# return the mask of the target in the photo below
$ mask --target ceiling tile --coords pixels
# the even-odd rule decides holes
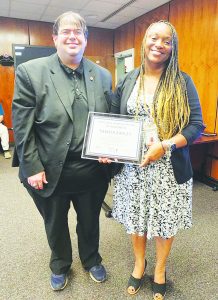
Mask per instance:
[[[94,18],[84,17],[85,20],[88,26],[94,26],[98,21],[99,23],[101,19],[99,18],[101,17]]]
[[[86,0],[51,0],[49,4],[50,4],[50,6],[64,7],[68,9],[69,10],[81,9],[88,3],[92,1]]]
[[[95,19],[95,21],[90,20],[86,20],[87,27],[88,26],[95,27],[96,23],[98,23]]]
[[[102,20],[102,19],[108,15],[105,11],[104,13],[99,11],[94,10],[90,10],[82,9],[84,10],[80,10],[80,12],[79,12],[81,16],[82,16],[86,19],[84,20],[94,19],[94,17],[96,17],[95,19],[98,21]]]
[[[40,14],[34,13],[30,14],[32,13],[26,12],[26,13],[18,11],[12,10],[10,12],[10,17],[15,18],[25,19],[32,20],[40,20]]]
[[[109,19],[108,18],[108,22],[113,23],[118,23],[116,24],[120,23],[118,24],[122,23],[123,24],[128,22],[129,21],[129,17],[117,15],[114,16]]]
[[[114,29],[120,26],[120,24],[116,23],[101,22],[97,22],[99,23],[96,23],[95,27],[110,29]]]
[[[53,16],[50,15],[48,16],[49,15],[43,16],[40,17],[40,21],[47,22],[49,22],[54,23],[54,22],[59,15],[58,14]]]
[[[0,4],[0,10],[4,10],[10,9],[9,8],[10,4],[9,6],[9,0],[4,0],[6,1],[1,1]],[[0,11],[0,15],[2,12]]]
[[[50,0],[11,0],[11,3],[12,5],[17,2],[22,3],[23,8],[26,4],[37,4],[44,5],[48,5]]]
[[[129,2],[131,0],[104,0],[104,2],[107,2],[113,4],[119,4],[120,7]],[[103,1],[101,0],[95,0],[101,2]]]
[[[50,7],[46,8],[43,14],[43,17],[47,15],[48,16],[58,16],[67,11],[65,8],[61,7],[57,7],[53,6],[54,7]],[[73,11],[76,12],[76,10]]]
[[[9,9],[6,10],[2,9],[1,8],[0,15],[2,17],[9,17]]]
[[[25,3],[25,5],[24,6],[24,2],[18,1],[11,3],[11,11],[15,11],[23,13],[25,16],[28,13],[32,14],[36,13],[37,15],[40,14],[45,10],[46,6],[44,5],[33,4],[29,3]]]
[[[149,11],[168,2],[171,0],[151,0],[153,1],[147,0],[138,0],[136,1],[132,4],[132,6],[137,7],[144,9],[146,10],[144,11]]]
[[[143,14],[144,13],[144,9],[143,11],[142,8],[135,7],[131,6],[129,6],[127,7],[118,13],[117,15],[124,16],[131,18],[135,18]]]
[[[109,2],[100,1],[92,0],[94,1],[89,1],[89,3],[83,7],[85,8],[83,9],[90,10],[95,10],[97,12],[102,12],[110,14],[111,13],[116,10],[120,7],[120,4],[113,4]]]

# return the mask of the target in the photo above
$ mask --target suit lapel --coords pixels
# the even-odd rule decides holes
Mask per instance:
[[[89,111],[95,111],[95,92],[94,87],[95,89],[95,84],[96,76],[94,71],[88,62],[85,58],[83,58],[84,72],[85,83],[87,92],[87,97],[88,101]]]
[[[73,121],[72,106],[69,96],[69,87],[67,86],[64,74],[59,62],[57,54],[51,57],[51,61],[49,63],[51,74],[51,78],[55,88],[60,100],[64,106],[68,114],[72,121]]]

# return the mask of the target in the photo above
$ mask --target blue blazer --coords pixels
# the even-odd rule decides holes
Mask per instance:
[[[206,126],[203,125],[201,109],[197,92],[193,82],[190,76],[183,72],[182,73],[186,83],[188,98],[190,109],[190,115],[189,124],[182,130],[181,134],[185,137],[187,141],[187,145],[185,147],[177,149],[173,152],[171,156],[171,160],[176,181],[180,184],[184,183],[190,179],[193,175],[189,152],[189,147],[199,136]],[[111,112],[117,114],[127,114],[127,102],[133,89],[139,74],[140,69],[138,68],[127,74],[123,81],[119,82],[116,88],[115,92],[111,106]]]

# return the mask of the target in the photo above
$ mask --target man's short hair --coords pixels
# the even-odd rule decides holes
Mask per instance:
[[[55,21],[53,27],[53,35],[58,35],[59,28],[61,23],[63,19],[69,20],[69,22],[73,23],[77,28],[82,29],[85,37],[87,40],[88,34],[88,30],[86,24],[86,22],[83,17],[82,18],[79,14],[72,12],[74,11],[69,11],[60,15]]]

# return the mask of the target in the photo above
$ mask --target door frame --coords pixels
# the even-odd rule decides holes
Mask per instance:
[[[121,59],[119,58],[123,58],[131,56],[132,58],[132,69],[134,69],[134,48],[130,48],[132,49],[125,50],[120,52],[118,52],[114,54],[115,62],[115,84],[117,84],[117,64],[118,58]]]

